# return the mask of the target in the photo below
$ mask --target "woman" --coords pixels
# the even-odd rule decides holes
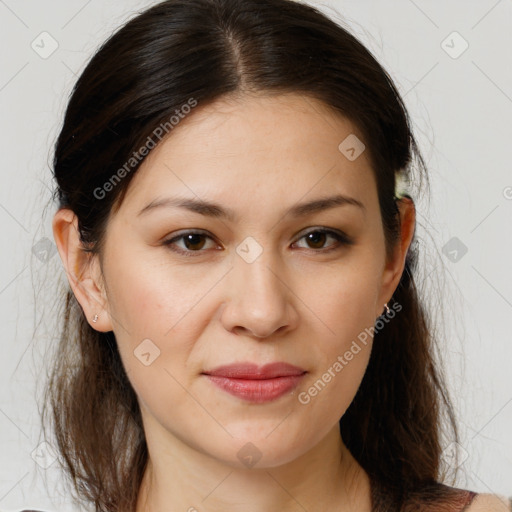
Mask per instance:
[[[61,341],[48,389],[45,417],[51,420],[59,450],[78,497],[101,511],[296,511],[507,511],[501,499],[443,485],[442,428],[448,424],[457,442],[455,421],[443,380],[434,362],[432,325],[413,282],[416,260],[414,202],[399,185],[402,181],[415,183],[413,155],[420,171],[425,171],[404,105],[390,77],[355,37],[311,7],[286,0],[167,0],[142,13],[113,35],[92,59],[75,86],[55,149],[54,169],[58,209],[53,221],[54,236],[69,282]]]

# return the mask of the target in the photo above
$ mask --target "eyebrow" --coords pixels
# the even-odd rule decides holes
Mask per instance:
[[[174,197],[172,198],[166,198],[156,199],[152,201],[141,210],[136,216],[140,216],[161,207],[170,208],[176,207],[183,208],[202,215],[217,218],[223,218],[233,222],[238,218],[233,209],[226,208],[214,202],[199,199]],[[336,207],[348,205],[356,206],[365,213],[366,209],[363,203],[354,198],[339,194],[336,195],[317,199],[304,203],[293,206],[284,212],[284,216],[299,217],[304,216]]]

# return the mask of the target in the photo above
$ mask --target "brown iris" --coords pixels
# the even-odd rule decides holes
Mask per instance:
[[[201,234],[189,234],[183,236],[184,243],[188,250],[199,250],[204,246],[205,240],[204,241],[205,235]]]
[[[311,248],[322,248],[324,245],[327,234],[322,232],[312,232],[306,235],[308,243],[308,245],[311,241],[315,246]],[[318,246],[315,244],[319,244]]]

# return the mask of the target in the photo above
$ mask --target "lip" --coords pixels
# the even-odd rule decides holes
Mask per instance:
[[[283,362],[275,362],[260,367],[252,363],[240,363],[221,366],[202,373],[214,384],[225,392],[247,401],[255,403],[263,403],[274,400],[294,389],[302,378],[307,372],[302,368]]]
[[[212,370],[205,371],[204,374],[230,378],[259,380],[262,379],[270,379],[280,377],[296,376],[305,373],[304,369],[285,362],[280,362],[270,363],[260,367],[253,363],[237,363],[229,365],[225,365],[217,367]]]

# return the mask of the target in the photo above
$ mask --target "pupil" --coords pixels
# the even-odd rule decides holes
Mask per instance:
[[[313,232],[315,233],[310,233],[308,236],[308,240],[309,242],[313,242],[313,244],[317,244],[319,243],[320,248],[324,245],[325,239],[326,234],[321,232]]]
[[[199,234],[190,234],[185,237],[185,244],[188,249],[199,249],[203,246],[200,244],[200,240],[203,235]],[[198,244],[198,243],[202,246],[200,247],[190,247],[191,245],[193,246]]]

